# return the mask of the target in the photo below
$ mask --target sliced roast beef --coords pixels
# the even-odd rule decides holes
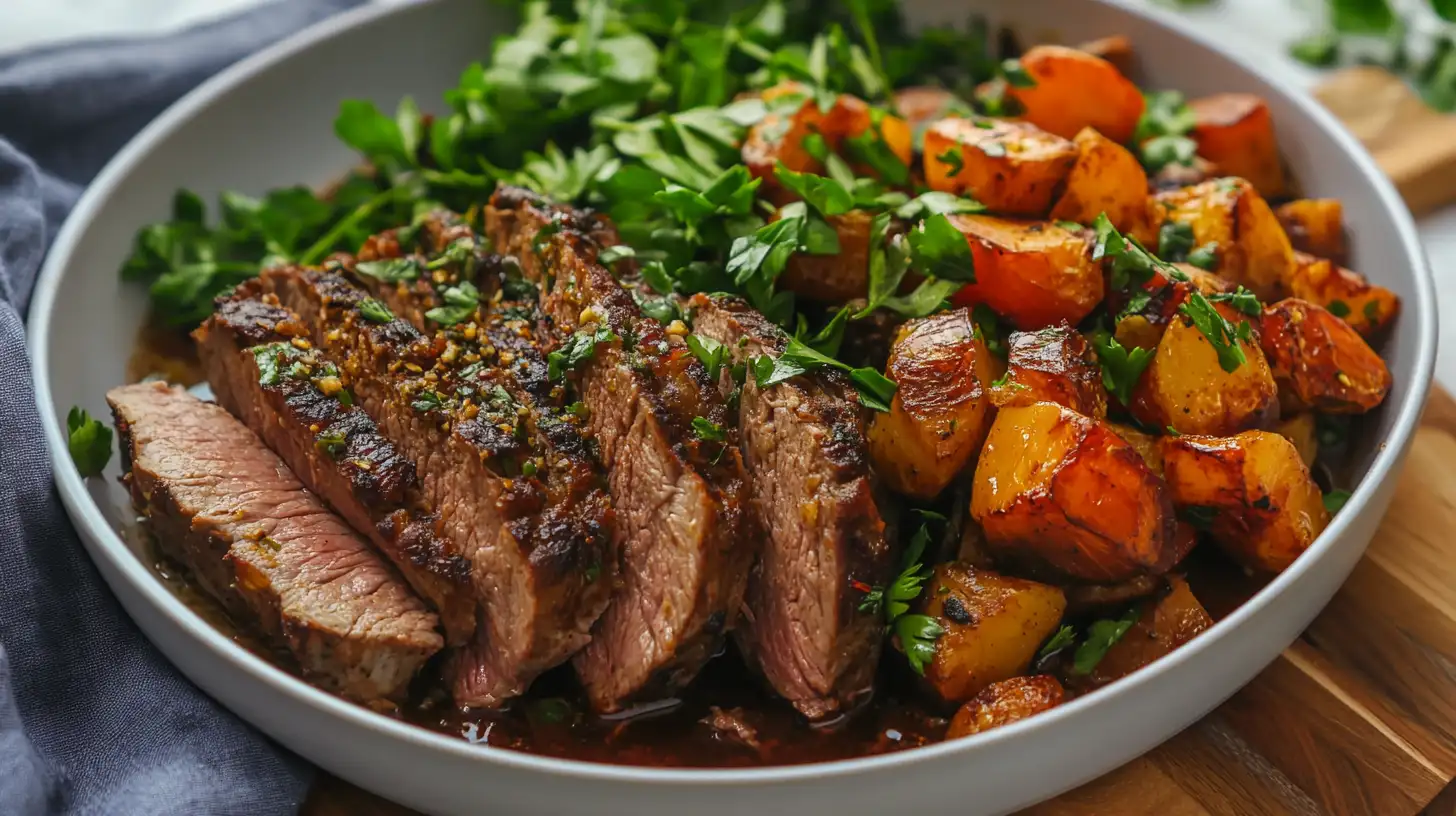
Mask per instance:
[[[760,390],[749,375],[741,385],[739,425],[753,511],[766,535],[763,552],[750,578],[744,622],[734,633],[745,657],[759,668],[772,687],[807,717],[815,720],[852,708],[870,697],[883,635],[880,616],[859,610],[865,587],[887,585],[894,563],[869,466],[863,410],[848,379],[835,371],[814,371]],[[781,330],[741,300],[698,295],[689,302],[695,333],[723,344],[741,364],[761,355],[777,357],[788,341]]]
[[[633,298],[596,259],[609,226],[580,212],[549,206],[524,190],[500,187],[486,210],[486,230],[496,250],[512,257],[528,281],[539,284],[542,310],[552,326],[559,364],[582,393],[590,431],[608,468],[611,492],[625,544],[624,585],[595,628],[593,641],[573,662],[595,708],[612,712],[635,700],[668,694],[688,683],[719,647],[724,633],[735,623],[757,543],[742,510],[743,468],[725,401],[680,337],[668,334],[661,322],[644,315]]]
[[[540,672],[564,661],[588,642],[590,629],[613,593],[618,561],[613,545],[613,514],[573,417],[548,414],[522,401],[508,362],[469,319],[428,337],[335,272],[282,268],[265,271],[258,281],[314,329],[313,342],[335,363],[357,399],[395,446],[416,465],[424,500],[440,520],[440,533],[454,554],[467,560],[485,624],[476,640],[453,657],[448,670],[457,704],[494,707],[521,693]],[[575,447],[560,441],[576,437]]]
[[[199,582],[239,623],[257,626],[269,640],[294,655],[303,673],[317,685],[364,702],[400,697],[419,666],[442,646],[436,619],[393,570],[368,544],[310,493],[260,439],[220,407],[156,382],[117,388],[108,393],[134,501],[149,521],[167,555],[187,567]]]
[[[210,385],[219,403],[257,434],[280,455],[299,478],[387,556],[411,584],[439,612],[449,644],[457,647],[472,639],[476,630],[478,604],[470,587],[470,563],[446,546],[434,530],[437,519],[418,509],[415,468],[386,440],[366,413],[353,404],[337,370],[311,343],[312,332],[292,313],[280,306],[272,295],[254,296],[256,287],[246,285],[231,295],[219,299],[213,315],[194,333]]]

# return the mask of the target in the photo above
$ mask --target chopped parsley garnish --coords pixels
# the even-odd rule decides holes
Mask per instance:
[[[392,321],[395,317],[388,307],[382,302],[374,298],[366,298],[358,304],[358,311],[363,317],[371,322],[383,324]]]
[[[410,404],[414,411],[423,413],[442,409],[445,405],[445,400],[437,391],[427,389],[417,392]]]
[[[1312,67],[1331,67],[1340,61],[1340,36],[1334,32],[1324,31],[1309,36],[1290,45],[1289,54],[1294,58]]]
[[[1226,373],[1235,371],[1246,362],[1246,356],[1240,342],[1253,342],[1252,329],[1248,321],[1241,321],[1236,328],[1218,312],[1208,298],[1198,291],[1193,291],[1178,308],[1179,312],[1205,336],[1217,355],[1220,366]]]
[[[1192,227],[1188,224],[1180,222],[1168,221],[1163,224],[1159,230],[1157,255],[1161,258],[1170,262],[1179,262],[1185,260],[1188,253],[1193,249],[1195,239]]]
[[[275,342],[253,347],[249,349],[253,354],[259,373],[259,383],[264,386],[278,385],[283,379],[287,370],[283,364],[297,356],[299,352],[286,342]]]
[[[1000,64],[1000,72],[1009,86],[1023,89],[1036,87],[1036,81],[1026,70],[1019,60],[1013,59],[1007,59]]]
[[[1340,489],[1336,489],[1324,494],[1323,499],[1324,506],[1329,513],[1334,514],[1338,513],[1347,502],[1352,495],[1350,491]]]
[[[987,304],[981,303],[974,306],[971,313],[974,329],[979,335],[989,351],[1005,360],[1009,355],[1009,336],[1012,328]]]
[[[1259,316],[1262,312],[1263,307],[1256,295],[1240,285],[1234,293],[1217,293],[1207,297],[1212,302],[1226,302],[1237,311],[1250,316]]]
[[[1113,645],[1117,643],[1138,620],[1138,611],[1133,609],[1117,620],[1098,620],[1089,625],[1084,642],[1077,649],[1073,657],[1072,673],[1078,675],[1089,675],[1106,655]]]
[[[1343,300],[1333,300],[1326,307],[1329,312],[1339,318],[1345,318],[1351,314],[1351,309]]]
[[[463,281],[455,286],[447,287],[441,294],[443,305],[428,310],[425,314],[425,318],[442,326],[451,326],[469,319],[475,315],[479,302],[479,290],[469,281]]]
[[[87,412],[77,407],[72,407],[67,415],[68,449],[72,459],[81,475],[87,477],[100,475],[108,463],[112,455],[112,429],[99,420],[91,418]]]
[[[636,256],[635,250],[632,247],[624,245],[613,245],[602,250],[598,255],[598,261],[605,265],[609,265],[619,260],[627,258],[632,258]]]
[[[361,261],[355,264],[355,270],[358,274],[379,280],[386,283],[395,283],[416,280],[419,274],[419,266],[416,260],[410,257],[368,261]]]
[[[727,437],[726,431],[722,426],[702,417],[693,417],[691,424],[694,432],[698,439],[705,441],[722,443],[726,441]]]
[[[685,339],[689,349],[700,362],[707,368],[709,380],[716,383],[723,364],[727,358],[728,348],[712,338],[689,333]]]
[[[928,525],[922,524],[910,541],[902,559],[903,567],[898,576],[886,587],[869,588],[858,607],[861,612],[884,615],[886,624],[897,637],[911,667],[918,674],[923,675],[925,668],[934,658],[937,639],[944,633],[944,629],[935,618],[921,614],[908,614],[911,602],[921,594],[924,582],[931,576],[931,570],[923,564],[925,550],[930,540]]]
[[[835,368],[847,373],[858,394],[861,403],[875,411],[887,412],[896,390],[895,383],[873,368],[853,368],[812,348],[799,340],[790,338],[786,347],[777,358],[761,355],[753,358],[750,365],[757,386],[762,389],[781,383],[812,370],[824,368]]]
[[[1145,109],[1136,126],[1132,142],[1139,146],[1140,160],[1150,172],[1156,172],[1171,163],[1191,164],[1196,154],[1196,143],[1186,135],[1196,126],[1196,116],[1181,93],[1176,91],[1160,91],[1145,95]]]
[[[944,213],[935,213],[926,218],[920,225],[910,231],[908,236],[910,266],[925,275],[944,280],[972,283],[976,280],[973,256],[966,236],[951,223]]]
[[[1207,243],[1190,251],[1187,256],[1187,263],[1207,271],[1214,271],[1218,265],[1218,252],[1216,243]]]
[[[936,156],[936,160],[948,166],[947,177],[954,178],[963,170],[964,164],[963,156],[959,147],[952,146],[942,153]]]
[[[1062,625],[1054,635],[1046,641],[1036,655],[1035,662],[1040,662],[1060,652],[1074,643],[1076,639],[1076,633],[1074,627],[1067,625]]]
[[[316,447],[331,457],[336,459],[345,452],[347,445],[347,439],[345,433],[341,431],[323,431],[316,436],[315,443]]]
[[[573,369],[593,356],[598,344],[611,342],[620,338],[608,328],[601,325],[591,332],[583,330],[576,331],[562,347],[549,353],[547,358],[548,366],[548,377],[552,380],[561,380],[567,371]]]
[[[1131,404],[1133,390],[1143,373],[1154,357],[1154,352],[1140,347],[1125,348],[1108,332],[1098,332],[1091,337],[1101,366],[1103,385],[1124,407]]]

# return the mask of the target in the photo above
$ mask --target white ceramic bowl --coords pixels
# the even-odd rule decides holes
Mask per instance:
[[[1266,666],[1316,615],[1359,559],[1384,512],[1430,383],[1436,336],[1433,285],[1407,209],[1362,148],[1308,97],[1275,84],[1178,20],[1091,0],[909,2],[912,21],[960,23],[977,8],[1016,26],[1027,41],[1079,41],[1113,33],[1129,34],[1137,47],[1144,81],[1189,92],[1249,91],[1269,100],[1288,161],[1309,194],[1341,198],[1354,233],[1353,266],[1400,294],[1405,308],[1385,352],[1396,383],[1358,458],[1359,489],[1328,530],[1292,568],[1209,632],[1150,668],[1044,715],[977,737],[891,755],[810,766],[736,770],[665,770],[578,763],[482,747],[396,722],[317,691],[244,651],[174,597],[121,534],[134,517],[115,480],[83,482],[67,456],[63,416],[73,403],[105,417],[104,391],[124,380],[126,361],[144,314],[144,293],[119,281],[116,273],[137,227],[166,215],[173,190],[186,185],[209,198],[225,187],[258,193],[273,185],[326,182],[348,168],[353,158],[334,138],[330,125],[339,99],[363,95],[389,107],[409,93],[429,109],[468,62],[481,58],[508,22],[480,0],[442,0],[391,8],[369,7],[323,23],[227,70],[169,109],[116,156],[87,192],[52,248],[30,311],[36,389],[62,497],[100,571],[143,631],[199,686],[280,742],[339,776],[400,802],[434,813],[590,814],[867,813],[1000,813],[1054,795],[1101,774],[1160,743],[1216,706]]]

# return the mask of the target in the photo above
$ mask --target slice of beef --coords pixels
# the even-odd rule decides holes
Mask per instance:
[[[607,225],[582,213],[549,206],[523,190],[500,187],[486,210],[486,231],[497,251],[512,256],[527,280],[540,285],[542,310],[550,323],[563,364],[577,363],[568,376],[580,390],[588,415],[588,427],[608,468],[611,493],[625,541],[624,586],[598,624],[592,642],[573,662],[594,707],[614,711],[631,702],[669,694],[688,683],[719,648],[724,632],[735,623],[757,543],[742,510],[744,477],[734,429],[723,398],[701,364],[677,337],[642,312],[633,298],[596,259],[600,243],[612,240]]]
[[[867,586],[885,586],[892,577],[894,560],[868,459],[864,412],[848,379],[836,371],[815,371],[760,390],[750,374],[741,385],[739,423],[753,511],[766,535],[763,551],[751,577],[746,599],[747,613],[735,636],[746,659],[760,669],[772,687],[808,718],[819,719],[850,709],[870,698],[884,634],[880,616],[858,610]],[[689,303],[695,333],[723,344],[741,364],[761,355],[777,357],[788,341],[781,330],[741,300],[697,295]]]
[[[236,622],[259,628],[271,642],[293,654],[304,675],[317,685],[362,702],[400,698],[421,663],[443,646],[435,617],[383,559],[341,519],[329,511],[252,432],[218,406],[157,382],[119,387],[108,393],[134,502],[149,521],[165,554],[187,567]]]
[[[423,598],[440,614],[448,643],[454,647],[468,642],[476,631],[478,605],[469,585],[469,563],[447,547],[434,530],[437,519],[418,508],[415,468],[378,431],[372,419],[352,402],[335,366],[311,345],[311,330],[269,294],[255,298],[249,286],[219,299],[214,312],[194,334],[205,371],[218,402],[263,439],[283,459],[300,479],[388,557]]]
[[[516,379],[503,369],[504,356],[484,339],[472,321],[427,337],[335,272],[280,267],[263,272],[258,282],[314,329],[314,342],[338,367],[358,401],[400,451],[416,465],[424,500],[439,518],[441,537],[471,565],[471,578],[485,624],[474,641],[454,656],[447,669],[454,698],[459,705],[497,706],[522,692],[539,673],[563,662],[590,640],[590,629],[611,597],[617,571],[612,510],[573,418],[548,414],[522,402],[512,390]]]

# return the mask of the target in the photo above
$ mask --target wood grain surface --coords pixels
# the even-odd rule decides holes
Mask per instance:
[[[1316,621],[1275,663],[1213,713],[1150,753],[1089,784],[1025,812],[1024,816],[1346,816],[1456,816],[1456,605],[1456,400],[1439,389],[1429,402],[1392,505],[1362,562]],[[1367,145],[1418,214],[1456,199],[1456,118],[1431,113],[1400,80],[1379,69],[1363,67],[1336,72],[1315,94]],[[308,816],[407,816],[414,813],[326,775],[320,778],[302,812]]]

